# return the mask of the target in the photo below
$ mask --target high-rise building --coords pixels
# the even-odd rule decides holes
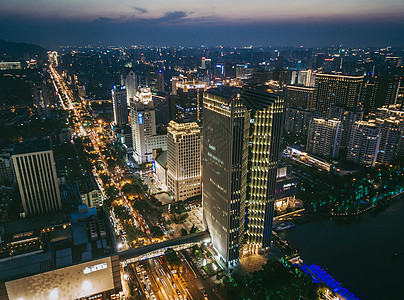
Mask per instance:
[[[55,64],[53,65],[57,66],[59,65],[58,60],[58,56],[59,58],[57,51],[49,51],[47,52],[48,56],[48,60],[51,64]]]
[[[365,99],[363,99],[364,105],[365,114],[375,113],[377,109],[382,107],[396,104],[396,102],[400,85],[400,81],[399,78],[393,77],[386,77],[380,76],[375,79],[374,84],[368,84],[366,92],[364,95]]]
[[[198,124],[194,122],[190,123],[177,123],[174,121],[170,121],[167,131],[167,177],[168,190],[173,194],[175,201],[181,201],[201,194],[201,138]]]
[[[379,150],[380,140],[380,127],[375,123],[373,122],[357,121],[352,128],[351,138],[349,142],[347,156],[347,160],[351,161],[357,164],[365,166],[374,166],[377,158],[377,154]]]
[[[292,71],[291,82],[292,85],[296,85],[308,87],[313,87],[314,85],[314,81],[315,75],[312,70],[295,70],[297,71]]]
[[[288,133],[292,133],[300,135],[304,135],[307,136],[310,123],[313,117],[318,117],[315,112],[306,109],[293,107],[286,107],[285,112],[284,124],[284,128]]]
[[[132,105],[135,96],[138,89],[139,84],[138,83],[138,79],[136,73],[132,70],[128,70],[128,72],[123,74],[122,75],[121,81],[121,85],[126,87],[127,99],[127,101],[128,105]]]
[[[396,156],[398,144],[403,133],[404,126],[404,122],[394,118],[390,118],[386,119],[376,119],[376,123],[380,126],[380,143],[376,161],[379,164],[389,164]]]
[[[341,104],[342,105],[349,108],[353,108],[358,107],[359,103],[364,76],[352,76],[332,74],[316,74],[315,80],[314,101],[314,109],[322,113],[325,118],[331,103]]]
[[[19,143],[14,146],[14,153],[12,157],[14,169],[23,206],[24,211],[26,215],[38,214],[42,214],[54,211],[61,210],[62,206],[53,154],[49,139],[43,141]]]
[[[314,88],[312,87],[296,86],[288,85],[285,89],[285,106],[293,106],[305,109],[313,110],[314,108]]]
[[[332,103],[330,107],[328,115],[328,119],[336,119],[341,121],[342,126],[341,147],[347,147],[350,139],[352,127],[356,121],[363,121],[363,111],[358,108],[346,108],[340,105]]]
[[[128,104],[127,102],[126,87],[115,86],[114,87],[111,92],[112,92],[113,107],[114,115],[114,119],[115,125],[120,126],[122,126],[128,124]]]
[[[205,223],[212,237],[212,243],[226,263],[231,263],[237,260],[241,254],[253,253],[266,249],[270,246],[271,240],[277,165],[282,127],[283,97],[278,95],[251,89],[245,89],[239,94],[239,90],[233,89],[209,90],[204,97],[203,142],[203,208]]]
[[[149,88],[142,88],[137,91],[132,104],[130,108],[131,112],[131,121],[133,140],[133,156],[137,164],[141,164],[153,161],[152,149],[161,149],[165,151],[167,150],[167,139],[166,135],[156,135],[156,122],[154,106],[151,92]]]
[[[176,85],[177,90],[176,103],[176,120],[183,122],[201,122],[202,120],[203,97],[203,93],[206,87],[206,83],[194,79],[190,80],[186,79],[181,79]]]
[[[339,149],[341,140],[342,130],[342,126],[341,121],[337,120],[329,120],[318,118],[314,118],[310,123],[308,133],[307,143],[306,147],[306,151],[312,154],[321,156],[327,158],[333,159],[337,157],[339,153]]]

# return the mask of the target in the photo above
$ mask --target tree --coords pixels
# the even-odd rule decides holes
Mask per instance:
[[[193,225],[190,230],[190,232],[191,234],[199,232],[199,230],[196,226],[195,228],[195,225]]]
[[[158,226],[152,226],[150,229],[151,234],[155,237],[160,238],[164,236],[164,234],[160,227]]]
[[[182,228],[180,234],[181,232],[181,236],[189,235],[188,234],[188,233],[186,229]]]

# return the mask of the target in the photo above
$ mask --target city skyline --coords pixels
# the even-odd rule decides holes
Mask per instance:
[[[67,2],[42,0],[34,4],[28,1],[3,3],[0,13],[0,39],[11,41],[23,41],[36,43],[44,47],[55,47],[59,45],[96,43],[129,45],[134,44],[146,44],[163,46],[184,45],[227,45],[241,46],[250,44],[259,45],[321,46],[333,44],[345,44],[349,46],[404,46],[404,38],[399,34],[404,25],[404,5],[401,1],[391,0],[383,3],[375,1],[358,1],[320,2],[312,0],[301,3],[294,1],[283,3],[264,2],[256,0],[252,3],[228,2],[216,3],[210,0],[203,3],[183,3],[176,1],[165,3],[158,1],[145,4],[121,0],[111,7],[107,2],[99,3],[90,0],[83,3],[76,1]]]

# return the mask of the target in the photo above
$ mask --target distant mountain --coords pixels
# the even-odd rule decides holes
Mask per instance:
[[[9,42],[3,41],[5,40],[0,40],[0,59],[6,57],[8,58],[21,59],[35,58],[37,54],[40,59],[46,59],[47,54],[47,50],[37,45],[24,43]]]

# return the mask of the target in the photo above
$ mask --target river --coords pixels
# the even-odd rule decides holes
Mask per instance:
[[[306,223],[280,233],[281,237],[287,239],[297,247],[302,258],[306,264],[316,264],[324,269],[359,299],[375,299],[380,300],[389,299],[404,299],[404,196],[401,196],[383,207],[380,207],[354,218],[329,218],[317,216],[313,217]],[[399,259],[394,261],[390,258],[399,249],[403,254]]]

